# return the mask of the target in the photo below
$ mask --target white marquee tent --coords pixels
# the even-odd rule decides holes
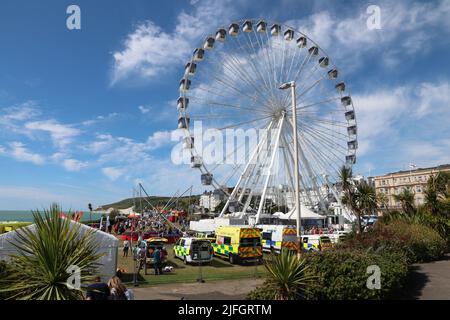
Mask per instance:
[[[312,220],[326,219],[326,217],[318,214],[314,212],[308,208],[302,205],[301,206],[301,210],[300,215],[301,213],[301,219],[314,219]],[[273,214],[276,216],[280,218],[281,219],[296,219],[296,216],[295,209],[293,209],[289,212],[287,213],[283,213],[279,212]]]
[[[106,281],[115,274],[117,267],[117,256],[119,241],[116,237],[107,233],[94,229],[93,237],[98,244],[98,248],[97,253],[104,254],[99,260],[100,265],[98,269],[103,281]],[[17,243],[19,239],[16,230],[0,235],[0,260],[8,261],[10,255],[16,253],[17,250],[13,243]],[[82,235],[92,228],[81,223],[80,231],[80,235]],[[32,224],[32,225],[25,227],[33,232],[36,228],[36,224]],[[78,223],[71,220],[71,225],[73,226]]]

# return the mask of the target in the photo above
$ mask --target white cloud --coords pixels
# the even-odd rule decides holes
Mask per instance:
[[[102,173],[112,181],[114,181],[118,179],[120,177],[125,174],[126,170],[122,168],[112,167],[104,167],[106,168],[102,168]]]
[[[171,131],[158,131],[154,133],[147,139],[147,145],[149,149],[156,149],[170,142],[171,140]]]
[[[77,129],[69,125],[65,125],[61,124],[54,120],[45,120],[43,121],[39,121],[29,122],[25,124],[25,128],[31,130],[43,131],[49,133],[51,137],[54,144],[59,147],[64,147],[71,143],[74,137],[78,136],[81,132]]]
[[[77,172],[88,166],[88,164],[87,162],[83,162],[75,159],[66,159],[63,161],[63,165],[66,170],[72,172]]]
[[[26,149],[24,144],[20,142],[14,142],[9,145],[11,145],[11,149],[10,154],[16,159],[23,162],[31,162],[38,165],[41,165],[45,163],[45,158],[39,154],[33,153]]]
[[[357,116],[359,141],[358,155],[364,156],[370,153],[374,154],[383,150],[383,146],[398,143],[396,158],[408,161],[415,159],[427,159],[435,164],[448,158],[448,140],[441,140],[446,136],[447,124],[450,114],[450,86],[448,82],[431,83],[427,82],[416,85],[412,85],[388,89],[383,89],[366,94],[357,95],[353,96]],[[415,130],[416,141],[407,140],[412,136],[408,133],[403,131],[404,129]],[[430,139],[434,139],[434,143],[419,140],[426,135]],[[434,126],[431,132],[429,126],[430,124]],[[405,146],[401,151],[400,146]]]
[[[364,60],[359,57],[368,53],[379,53],[383,59],[384,64],[388,67],[392,67],[402,62],[409,55],[428,52],[428,48],[436,38],[436,30],[448,34],[450,33],[450,23],[448,17],[450,13],[450,1],[442,0],[431,3],[399,1],[384,1],[377,3],[381,10],[381,30],[371,30],[367,28],[367,20],[369,16],[364,9],[364,5],[358,6],[356,10],[348,11],[354,15],[338,16],[331,10],[326,10],[311,15],[304,19],[287,21],[286,23],[295,27],[310,37],[322,47],[325,51],[329,51],[333,59],[348,72],[350,68],[357,68]]]
[[[148,107],[143,106],[139,106],[138,108],[142,114],[146,114],[150,112],[151,109]]]
[[[6,153],[6,149],[4,147],[0,146],[0,154],[5,153]]]
[[[215,26],[222,21],[227,22],[234,11],[231,1],[221,1],[207,0],[198,3],[193,10],[192,15],[182,11],[177,18],[177,24],[173,32],[167,32],[150,20],[137,26],[135,30],[129,34],[127,38],[124,42],[124,49],[114,52],[113,56],[114,60],[113,77],[112,82],[113,84],[132,75],[147,79],[156,77],[170,69],[183,64],[202,37],[206,37],[205,31]]]

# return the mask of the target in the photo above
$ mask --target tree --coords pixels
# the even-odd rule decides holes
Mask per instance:
[[[362,231],[360,215],[356,201],[355,189],[353,183],[353,178],[352,169],[345,166],[342,166],[339,172],[339,176],[341,181],[343,195],[341,201],[343,205],[347,207],[350,211],[354,213],[356,217],[357,232],[359,235]]]
[[[359,212],[367,215],[371,215],[377,208],[377,202],[376,193],[375,189],[364,180],[356,184],[356,204]]]
[[[401,203],[402,211],[406,214],[411,216],[415,213],[416,209],[414,204],[415,194],[411,191],[407,189],[403,189],[402,192],[397,195],[393,196],[396,201]]]
[[[351,168],[343,166],[339,173],[342,185],[343,195],[341,202],[355,214],[356,218],[357,233],[362,234],[361,215],[371,215],[377,208],[377,200],[375,188],[364,180],[358,182],[354,181]]]
[[[284,249],[282,249],[279,255],[272,254],[270,258],[265,260],[264,265],[268,272],[268,278],[267,283],[270,288],[276,290],[275,299],[280,300],[292,300],[301,297],[304,288],[308,283],[314,279],[314,277],[305,275],[307,268],[304,258],[298,258],[295,252]]]
[[[6,276],[0,278],[0,293],[7,295],[8,299],[39,300],[58,300],[79,299],[83,296],[80,288],[70,288],[66,285],[70,283],[70,267],[76,266],[80,272],[79,277],[80,283],[92,281],[98,267],[97,261],[102,255],[97,253],[98,244],[92,237],[94,230],[88,231],[81,236],[80,232],[81,224],[75,223],[68,219],[59,218],[61,208],[54,203],[49,210],[44,210],[44,216],[37,209],[33,214],[35,225],[34,229],[25,228],[17,230],[18,241],[15,245],[18,250],[17,254],[11,255],[11,259],[7,266]]]
[[[436,175],[430,176],[427,182],[427,186],[424,192],[425,196],[425,207],[434,215],[441,213],[444,215],[450,215],[450,172],[439,171]]]

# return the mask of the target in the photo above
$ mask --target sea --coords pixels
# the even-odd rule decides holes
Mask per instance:
[[[0,221],[11,221],[28,222],[32,222],[34,221],[33,216],[31,211],[10,211],[0,210]],[[90,215],[89,211],[84,211],[83,213],[82,221],[89,221],[90,219]],[[93,212],[91,216],[93,221],[94,220],[100,220],[102,214]]]

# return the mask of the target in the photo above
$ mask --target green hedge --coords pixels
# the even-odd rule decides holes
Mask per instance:
[[[405,282],[408,272],[408,267],[406,258],[404,253],[388,250],[378,253],[372,250],[351,250],[330,250],[323,252],[307,254],[306,258],[310,267],[309,273],[318,276],[318,280],[309,285],[306,289],[305,294],[306,299],[320,300],[325,299],[339,300],[344,299],[385,299],[395,297],[398,291]],[[370,275],[367,272],[367,266],[376,265],[380,268],[381,274],[381,289],[368,289],[366,283]]]
[[[339,249],[320,252],[305,253],[303,257],[307,260],[308,268],[307,274],[317,278],[307,286],[304,292],[304,299],[313,300],[334,300],[375,299],[382,299],[395,298],[406,280],[408,272],[407,260],[405,256],[402,252],[387,250],[376,252],[372,250]],[[376,265],[380,268],[381,274],[381,289],[368,289],[366,284],[367,280],[371,274],[367,274],[367,267],[371,265]],[[261,287],[255,289],[248,294],[247,299],[252,300],[273,300],[276,293],[265,284]]]
[[[363,234],[359,237],[355,236],[339,245],[339,248],[352,249],[366,249],[383,250],[387,249],[401,251],[406,255],[409,263],[423,262],[436,260],[443,256],[447,248],[446,240],[441,237],[438,232],[426,226],[418,224],[411,224],[401,221],[393,221],[387,224],[380,223],[371,231]]]

